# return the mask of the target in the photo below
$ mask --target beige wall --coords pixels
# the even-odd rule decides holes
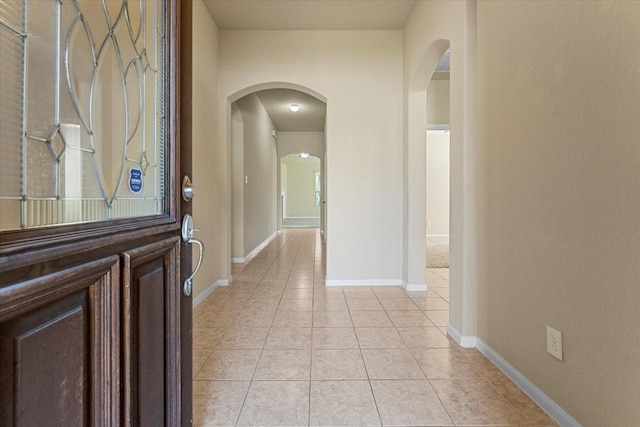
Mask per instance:
[[[478,336],[585,426],[636,426],[640,418],[640,314],[640,119],[640,2],[506,2],[478,1],[478,118],[482,165],[479,313]],[[560,363],[546,353],[546,328],[547,324],[563,332],[565,361]]]
[[[287,173],[287,165],[281,161],[280,166],[281,170],[280,171],[280,178],[281,176],[280,185],[281,190],[280,194],[282,194],[283,190],[287,188],[288,184]]]
[[[265,83],[284,82],[309,88],[327,99],[327,185],[331,188],[330,197],[327,201],[327,223],[330,228],[327,252],[327,279],[336,282],[363,280],[399,283],[401,277],[402,181],[401,157],[402,119],[402,31],[221,31],[219,73],[222,126],[218,138],[229,141],[229,100],[249,87]],[[365,213],[354,217],[353,212]]]
[[[197,188],[197,194],[193,201],[193,212],[195,227],[202,231],[196,233],[196,237],[202,240],[205,246],[204,261],[200,270],[194,279],[194,298],[219,279],[226,280],[229,276],[225,260],[219,253],[220,242],[225,242],[226,231],[224,227],[227,207],[221,202],[225,197],[225,188],[220,185],[217,171],[224,167],[225,159],[219,143],[210,136],[216,127],[217,63],[218,29],[201,0],[195,0],[193,6],[193,119],[192,123],[193,141],[193,181]],[[198,253],[194,249],[194,264]]]
[[[449,186],[449,171],[450,163],[449,159],[450,151],[450,133],[444,133],[441,131],[427,131],[426,150],[427,161],[426,162],[427,173],[426,194],[426,217],[427,221],[426,230],[427,234],[434,234],[449,235],[449,199],[450,195]]]
[[[447,80],[431,80],[427,92],[427,124],[449,124],[450,120],[450,86],[448,78]]]
[[[231,106],[231,175],[231,253],[232,259],[242,259],[245,257],[244,233],[244,188],[245,184],[244,163],[244,124],[242,115],[237,104],[233,103]]]
[[[240,173],[243,189],[243,212],[244,258],[273,234],[277,231],[277,199],[278,195],[277,182],[277,157],[276,140],[271,136],[275,126],[256,94],[250,94],[235,102],[242,117],[243,129],[243,140],[238,142],[243,144],[243,171],[233,171],[234,177]],[[235,192],[231,198],[236,197]]]

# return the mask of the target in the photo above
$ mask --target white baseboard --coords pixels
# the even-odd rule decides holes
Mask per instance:
[[[403,282],[402,287],[407,291],[413,292],[416,291],[428,291],[427,284],[408,284]]]
[[[217,288],[221,286],[227,286],[232,280],[231,276],[229,279],[220,279],[215,282],[208,287],[196,297],[192,300],[192,307],[196,307],[199,304]]]
[[[325,284],[327,287],[340,286],[402,286],[402,281],[394,279],[373,279],[351,280],[339,280],[325,280]]]
[[[232,258],[232,263],[245,263],[249,261],[253,258],[273,240],[278,234],[282,232],[281,230],[275,232],[255,248],[248,254],[243,258]]]
[[[479,338],[475,336],[464,336],[454,327],[449,323],[446,329],[448,335],[452,337],[461,347],[470,348],[476,348],[483,354],[506,375],[552,418],[561,426],[578,427],[582,425],[563,409],[548,396],[507,361]]]
[[[287,217],[282,219],[282,224],[283,228],[320,228],[320,217]]]
[[[315,217],[301,216],[298,216],[294,217],[285,217],[282,219],[287,220],[320,220],[320,217]]]
[[[447,324],[446,329],[448,335],[456,341],[461,347],[468,348],[475,348],[477,345],[477,336],[467,336],[463,335],[454,327],[450,324]]]
[[[536,403],[561,426],[579,427],[582,425],[576,420],[541,390],[501,356],[485,343],[481,340],[477,338],[477,348],[517,385]]]

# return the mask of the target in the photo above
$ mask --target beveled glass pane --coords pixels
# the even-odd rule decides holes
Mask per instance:
[[[0,15],[6,22],[8,26],[0,26],[0,91],[2,100],[0,106],[0,198],[19,198],[21,193],[21,168],[22,120],[23,71],[24,39],[19,34],[23,32],[24,14],[19,5],[0,2]],[[14,224],[13,220],[6,220],[9,216],[16,217],[10,210],[16,207],[15,203],[0,203],[0,227],[6,228],[10,224]]]
[[[86,24],[86,28],[90,29],[91,34],[94,40],[96,41],[105,39],[109,32],[109,24],[105,17],[103,8],[92,5],[97,0],[77,0],[80,10],[82,11],[83,19]],[[122,3],[121,1],[114,2],[110,0],[107,3],[107,7],[112,7],[117,8],[121,7]],[[76,17],[75,9],[71,8],[65,10],[63,7],[63,13],[69,12],[72,17]]]
[[[14,200],[0,198],[0,230],[8,230],[20,228],[21,222],[20,214],[21,210],[20,209],[21,201],[18,199],[12,199]]]
[[[27,140],[26,145],[26,167],[27,171],[31,171],[26,178],[26,192],[33,198],[56,198],[55,185],[56,179],[54,167],[55,162],[52,159],[52,155],[46,143],[39,141],[31,140]]]
[[[97,153],[97,157],[100,161],[98,170],[100,174],[105,195],[108,201],[112,200],[120,180],[126,144],[126,113],[127,113],[122,64],[112,38],[108,37],[105,41],[99,56],[95,73],[93,89],[90,107],[93,112],[90,122],[90,126],[93,132],[93,145]],[[81,103],[85,100],[77,100]]]
[[[2,93],[0,104],[0,230],[162,214],[165,210],[164,177],[164,86],[165,16],[163,0],[82,0],[61,2],[54,0],[0,0],[0,11],[3,23],[0,27],[0,86]]]
[[[123,11],[123,2],[119,0],[106,0],[102,2],[105,4],[105,12],[104,12],[107,16],[107,21],[112,27],[115,22],[117,22],[120,15]]]
[[[94,45],[95,35],[89,24],[84,26],[83,22],[103,22],[104,29],[97,32],[107,34],[107,28],[102,14],[97,12],[99,8],[92,7],[88,9],[88,13],[83,14],[83,21],[79,20],[76,8],[64,7],[61,10],[61,27],[68,29],[61,35],[60,46],[62,59],[60,63],[61,86],[60,93],[60,114],[62,123],[81,125],[87,132],[89,127],[89,117],[90,113],[88,100],[91,95],[91,83],[94,70]],[[103,19],[92,20],[88,17],[97,15]]]
[[[144,125],[142,115],[144,109],[139,107],[142,100],[141,92],[144,88],[142,79],[143,73],[139,60],[135,59],[128,64],[125,74],[125,87],[127,103],[132,107],[128,109],[127,136],[127,142],[129,146],[135,145],[141,148],[143,139],[143,132],[140,132]]]
[[[26,111],[27,133],[36,137],[46,138],[53,133],[57,124],[56,111],[56,105],[57,89],[55,84],[58,66],[57,19],[57,6],[55,2],[45,1],[27,1],[27,27],[27,102]]]
[[[98,181],[98,177],[96,171],[96,165],[94,164],[96,156],[94,156],[90,153],[86,152],[82,152],[82,165],[81,163],[83,190],[82,195],[84,199],[96,199],[101,200],[103,199],[101,187]]]
[[[142,31],[143,30],[142,23],[142,18],[144,15],[144,2],[140,0],[130,0],[126,15],[129,29],[131,32],[132,39],[136,45],[140,48],[144,46],[143,42]]]

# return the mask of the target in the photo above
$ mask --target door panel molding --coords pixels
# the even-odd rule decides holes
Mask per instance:
[[[2,249],[0,244],[0,271],[4,271],[0,279],[0,286],[21,280],[26,280],[59,269],[63,265],[72,261],[81,262],[85,258],[115,254],[120,253],[134,245],[141,245],[147,243],[147,240],[158,240],[158,236],[180,233],[180,224],[172,220],[161,226],[151,226],[123,232],[116,229],[106,236],[103,229],[100,233],[76,233],[70,236],[62,237],[52,242],[42,242],[39,249],[31,248],[25,249],[29,246],[25,243],[23,251],[9,256],[2,256]],[[30,266],[47,263],[31,273],[26,269]],[[19,251],[18,247],[13,247],[13,251]]]
[[[67,425],[76,424],[115,426],[119,425],[120,389],[112,385],[120,383],[120,319],[119,306],[120,292],[119,257],[112,256],[0,289],[0,393],[2,397],[0,407],[0,419],[9,421],[9,425]]]
[[[117,265],[119,260],[117,256],[112,256],[80,265],[51,274],[0,288],[0,321],[33,309],[87,286],[87,282],[97,280]]]
[[[129,233],[138,235],[153,234],[159,229],[167,228],[174,229],[170,226],[178,223],[175,216],[170,213],[163,215],[149,217],[122,219],[71,225],[64,225],[45,228],[20,230],[0,232],[0,255],[18,254],[23,251],[41,250],[51,247],[57,247],[61,245],[74,243],[81,244],[88,244],[94,238],[105,236],[110,236],[114,239],[126,240],[125,236]],[[11,261],[16,262],[20,261],[19,255]],[[25,263],[32,262],[34,260],[25,260]]]
[[[123,255],[122,299],[123,303],[123,388],[124,394],[123,417],[123,425],[159,425],[163,420],[166,425],[180,425],[181,398],[180,387],[180,367],[182,362],[180,348],[181,335],[179,326],[181,296],[178,273],[180,244],[181,239],[174,237],[127,251]],[[164,391],[161,402],[153,402],[148,395],[159,390]],[[154,367],[166,367],[164,377],[156,375],[157,371]],[[159,354],[154,344],[164,342],[164,347]],[[158,323],[164,323],[164,327],[160,332],[157,327]],[[140,361],[144,361],[145,366],[141,365]]]

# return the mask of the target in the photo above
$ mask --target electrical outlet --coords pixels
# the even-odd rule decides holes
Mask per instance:
[[[563,362],[563,346],[562,333],[559,331],[547,325],[547,352],[554,357]]]

